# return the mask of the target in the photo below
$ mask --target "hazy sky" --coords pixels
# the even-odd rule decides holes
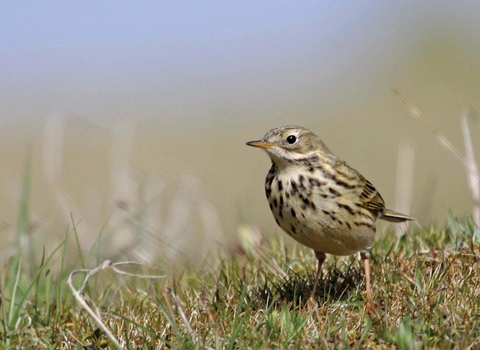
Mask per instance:
[[[357,2],[335,1],[191,2],[179,1],[106,1],[9,2],[3,1],[0,6],[0,123],[41,118],[58,110],[88,118],[111,118],[130,116],[149,119],[166,118],[224,118],[273,113],[308,113],[309,106],[320,98],[326,103],[339,103],[340,97],[366,99],[370,89],[391,87],[387,76],[426,36],[445,33],[458,36],[477,45],[480,31],[480,1],[451,2],[445,1],[379,1]]]

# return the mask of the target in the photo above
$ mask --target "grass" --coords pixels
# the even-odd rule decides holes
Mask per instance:
[[[166,348],[206,348],[223,349],[292,348],[296,349],[315,348],[478,348],[480,341],[480,306],[479,247],[471,243],[474,227],[469,218],[458,220],[450,214],[447,228],[413,232],[398,239],[391,233],[383,234],[372,250],[372,276],[375,311],[370,315],[365,313],[363,270],[358,257],[328,258],[314,307],[305,302],[313,283],[316,262],[311,251],[302,247],[285,247],[281,238],[273,239],[261,245],[247,239],[235,254],[225,257],[199,271],[189,267],[178,277],[147,278],[162,273],[152,267],[126,263],[120,265],[106,264],[97,270],[89,269],[71,276],[72,286],[78,290],[84,282],[81,296],[99,317],[115,339],[111,340],[83,306],[77,303],[67,285],[67,280],[73,269],[80,269],[93,262],[84,261],[77,266],[63,267],[54,274],[53,259],[64,255],[67,241],[79,239],[71,228],[57,248],[42,259],[42,264],[34,269],[26,269],[20,256],[13,256],[5,263],[1,278],[1,320],[0,343],[3,348],[66,348],[87,349],[116,348],[115,341],[123,348],[161,349]],[[162,265],[160,257],[157,267]]]

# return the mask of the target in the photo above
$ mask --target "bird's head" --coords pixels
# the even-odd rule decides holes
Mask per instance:
[[[260,140],[247,142],[247,145],[264,149],[268,154],[274,163],[279,166],[283,165],[307,158],[314,154],[321,155],[332,154],[320,138],[308,129],[298,126],[292,125],[279,127],[271,130]]]

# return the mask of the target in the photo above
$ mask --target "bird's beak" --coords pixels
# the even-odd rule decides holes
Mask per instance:
[[[265,142],[261,140],[256,140],[258,141],[250,141],[246,143],[246,145],[255,147],[259,148],[266,149],[273,147],[275,144],[267,142]]]

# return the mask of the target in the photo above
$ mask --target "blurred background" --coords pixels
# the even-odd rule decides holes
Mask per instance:
[[[83,250],[115,259],[125,255],[148,261],[162,252],[168,260],[183,259],[203,260],[213,250],[235,250],[238,234],[246,230],[267,236],[279,232],[268,208],[262,184],[271,163],[264,152],[246,147],[244,142],[260,138],[271,128],[287,124],[303,125],[317,133],[332,151],[366,176],[381,192],[389,208],[411,212],[424,225],[443,224],[449,208],[459,217],[472,212],[472,198],[464,169],[408,111],[391,89],[396,87],[464,154],[464,148],[460,120],[467,106],[479,109],[480,79],[480,1],[390,1],[219,2],[156,1],[136,2],[57,1],[48,3],[6,2],[0,3],[0,241],[5,256],[20,248],[40,257],[43,247],[53,247],[74,224]],[[480,154],[479,123],[470,123],[475,152]]]

